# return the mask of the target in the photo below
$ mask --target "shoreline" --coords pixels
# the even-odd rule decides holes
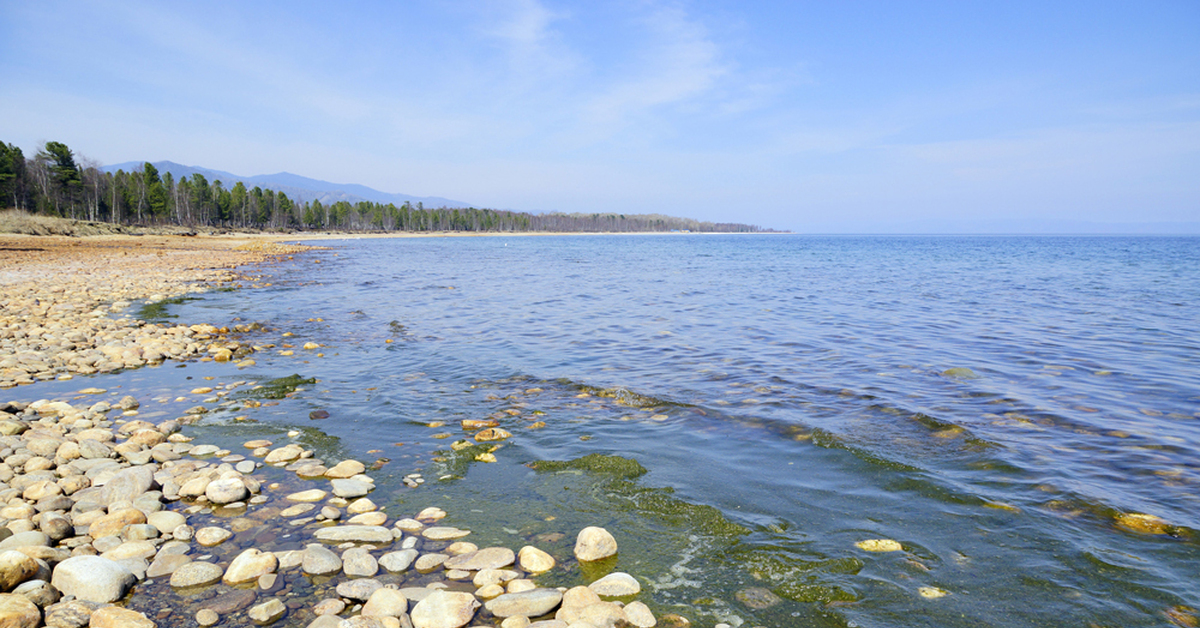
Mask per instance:
[[[675,614],[658,616],[636,598],[641,589],[636,577],[617,571],[575,587],[540,587],[535,579],[543,573],[589,573],[584,563],[603,564],[618,551],[615,538],[599,527],[580,530],[573,556],[553,556],[535,546],[482,548],[462,538],[472,533],[438,522],[448,514],[439,508],[393,514],[367,497],[375,487],[367,466],[356,460],[322,461],[324,453],[304,445],[300,431],[288,431],[286,444],[257,438],[245,442],[246,454],[192,442],[187,427],[207,411],[200,405],[174,418],[144,412],[136,389],[105,390],[105,377],[88,377],[87,387],[49,399],[0,402],[0,445],[8,448],[0,465],[0,493],[7,499],[0,513],[0,619],[24,626],[155,626],[272,625],[317,628],[442,628],[481,624],[513,628],[559,628],[591,618],[603,625],[687,627],[691,622]],[[276,345],[252,345],[237,334],[265,342],[256,329],[231,329],[200,322],[166,325],[139,321],[127,315],[138,304],[211,290],[262,287],[245,267],[321,248],[279,243],[295,238],[146,236],[0,236],[0,385],[14,393],[37,392],[26,385],[176,361],[231,362],[230,375],[253,363],[253,354]],[[255,401],[253,382],[201,383],[172,394],[200,396],[205,404],[250,409],[272,404]]]

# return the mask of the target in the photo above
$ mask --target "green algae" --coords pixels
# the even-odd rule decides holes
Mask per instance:
[[[162,322],[171,319],[177,318],[177,315],[168,313],[169,307],[173,305],[179,305],[189,301],[198,300],[198,297],[184,296],[179,296],[145,304],[140,307],[135,316],[135,318],[149,322]]]
[[[317,384],[317,380],[313,378],[303,378],[299,373],[284,377],[265,381],[249,390],[240,391],[237,396],[245,398],[278,399],[283,399],[300,387]]]
[[[580,470],[595,474],[610,476],[614,478],[633,479],[645,474],[649,471],[635,460],[618,456],[599,454],[591,454],[569,461],[537,461],[526,465],[535,470],[543,472],[558,472],[566,470]]]

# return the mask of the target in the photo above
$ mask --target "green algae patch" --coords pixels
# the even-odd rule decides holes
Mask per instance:
[[[144,304],[137,312],[134,318],[151,322],[161,322],[171,319],[177,318],[177,316],[168,312],[169,307],[173,305],[179,305],[189,301],[198,300],[198,297],[180,296]]]
[[[943,376],[961,379],[978,379],[980,376],[975,373],[974,371],[969,368],[963,367],[953,367],[942,372]]]
[[[842,576],[854,576],[864,567],[864,562],[855,557],[847,557],[827,559],[807,559],[792,555],[784,548],[757,547],[752,549],[734,549],[728,558],[738,567],[748,572],[758,581],[764,582],[776,596],[797,602],[852,602],[859,598],[850,587],[839,582]]]
[[[318,381],[314,378],[304,378],[297,373],[286,377],[269,380],[241,393],[240,396],[248,398],[275,399],[282,399],[294,392],[301,386],[315,385]]]
[[[571,461],[538,461],[530,463],[528,467],[541,472],[557,472],[571,470],[585,471],[593,474],[606,475],[614,478],[631,479],[639,477],[645,474],[649,471],[635,460],[618,456],[599,454],[590,454]]]

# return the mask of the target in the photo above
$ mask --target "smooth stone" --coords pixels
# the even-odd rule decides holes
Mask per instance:
[[[0,551],[0,588],[4,591],[10,591],[20,584],[35,577],[40,569],[36,560],[21,552],[14,550]]]
[[[768,589],[761,587],[749,587],[738,591],[734,594],[736,599],[751,609],[760,610],[772,607],[782,602],[781,598]]]
[[[471,621],[480,605],[479,601],[470,593],[435,590],[415,605],[410,615],[414,628],[459,628],[467,624]]]
[[[265,602],[257,605],[250,608],[247,614],[251,620],[260,625],[265,625],[273,622],[286,615],[287,609],[283,602],[276,598],[272,598]]]
[[[306,628],[341,628],[341,625],[344,620],[340,617],[336,615],[319,615],[313,621],[308,624]]]
[[[637,628],[654,628],[657,622],[652,612],[647,605],[639,601],[628,603],[624,608],[625,620]]]
[[[312,609],[313,613],[317,615],[336,615],[341,613],[346,607],[346,603],[338,598],[326,598],[317,603]]]
[[[587,625],[601,627],[607,627],[624,626],[627,622],[622,607],[614,603],[608,602],[601,602],[590,605],[572,613],[573,618],[569,620],[572,625]]]
[[[302,491],[290,494],[285,497],[290,501],[303,502],[318,502],[324,500],[328,494],[326,491],[319,489],[310,489],[308,490]]]
[[[432,540],[455,540],[469,535],[471,531],[462,530],[452,527],[439,526],[426,528],[421,531],[421,535],[425,538]]]
[[[220,621],[220,618],[218,614],[210,609],[202,609],[196,613],[195,618],[198,624],[202,626],[210,626],[214,625]]]
[[[404,594],[399,590],[387,588],[381,588],[372,593],[370,597],[362,609],[361,615],[371,617],[401,617],[407,612],[408,601]]]
[[[218,565],[203,561],[192,561],[178,566],[172,574],[169,582],[172,587],[180,588],[209,585],[221,581],[225,571]]]
[[[118,562],[97,556],[76,556],[59,563],[54,569],[51,583],[62,593],[90,602],[109,603],[120,599],[136,581],[136,577],[129,569]]]
[[[278,565],[278,561],[274,554],[251,548],[243,551],[231,562],[222,579],[226,584],[235,585],[258,580],[258,578],[266,574],[274,573]]]
[[[418,555],[418,551],[413,548],[384,554],[378,561],[379,565],[390,572],[402,572],[408,569],[416,559]]]
[[[21,547],[36,546],[49,546],[53,544],[52,541],[48,535],[39,531],[27,531],[14,534],[0,542],[0,551],[17,549]]]
[[[364,497],[358,499],[347,505],[347,512],[353,515],[357,515],[375,511],[378,509],[378,506],[368,498]]]
[[[157,550],[154,544],[145,540],[139,540],[137,541],[128,541],[102,554],[104,558],[118,561],[131,558],[148,559],[154,556]]]
[[[365,548],[351,548],[342,553],[343,571],[347,576],[356,577],[367,577],[374,576],[378,570],[378,563],[374,557]]]
[[[530,573],[542,573],[550,570],[555,566],[556,562],[554,558],[548,553],[540,549],[533,546],[525,546],[517,553],[518,563],[521,568]]]
[[[91,523],[88,534],[94,538],[119,534],[128,525],[141,524],[146,523],[147,518],[144,512],[134,508],[124,508],[100,517]]]
[[[480,587],[512,581],[521,575],[517,572],[512,570],[498,569],[484,569],[475,574],[473,579],[473,583],[476,587]]]
[[[537,584],[531,580],[527,579],[516,579],[507,583],[506,588],[506,592],[511,593],[519,593],[533,590],[538,588]]]
[[[186,517],[178,512],[165,510],[161,510],[150,514],[147,518],[147,523],[158,529],[161,534],[165,534],[170,533],[180,526],[186,524]]]
[[[12,590],[12,593],[23,596],[40,608],[44,608],[57,602],[61,597],[61,593],[47,581],[39,579],[33,579],[25,582]],[[1,620],[0,625],[4,625]]]
[[[321,541],[342,542],[389,543],[393,540],[391,531],[381,526],[338,526],[334,527],[322,528],[316,531],[315,537]]]
[[[446,554],[435,553],[421,555],[415,562],[414,567],[417,571],[424,572],[430,571],[439,567],[449,558]]]
[[[142,613],[132,610],[115,606],[107,606],[96,610],[91,615],[88,628],[156,628],[156,624]]]
[[[254,590],[234,590],[206,600],[200,603],[199,608],[212,610],[220,615],[224,615],[236,612],[249,607],[256,600],[256,594]]]
[[[253,473],[257,469],[257,464],[251,460],[244,460],[239,462],[235,465],[235,469],[240,473],[248,475]]]
[[[335,479],[331,480],[332,492],[339,497],[348,499],[367,495],[374,487],[372,484],[358,480],[348,479]]]
[[[315,505],[311,503],[298,503],[279,512],[279,516],[286,518],[288,518],[307,513],[315,509]]]
[[[326,471],[324,475],[329,478],[340,479],[347,479],[363,473],[366,469],[364,464],[355,460],[344,460]]]
[[[562,604],[563,608],[580,608],[601,602],[600,596],[586,586],[577,586],[569,589],[564,593],[564,598]]]
[[[369,599],[373,593],[382,588],[383,585],[378,580],[370,579],[355,579],[347,582],[343,582],[337,585],[336,590],[337,594],[344,598],[361,601],[365,601]]]
[[[146,573],[147,578],[156,578],[171,575],[180,567],[192,561],[191,557],[183,554],[165,554],[160,553],[149,566]]]
[[[352,525],[381,526],[386,523],[387,519],[386,513],[380,512],[368,512],[353,516],[345,523]]]
[[[615,555],[618,551],[617,543],[614,537],[605,529],[593,526],[584,528],[578,535],[574,549],[574,554],[578,560],[586,562],[600,560]]]
[[[613,572],[590,584],[588,588],[601,596],[612,597],[618,597],[638,594],[641,589],[640,584],[635,578],[625,572]]]
[[[341,559],[334,553],[323,546],[315,544],[309,544],[304,551],[301,565],[303,572],[314,575],[323,575],[339,572],[342,568]]]
[[[444,562],[445,569],[456,569],[474,571],[485,569],[499,569],[513,564],[516,558],[514,552],[510,549],[502,547],[490,547],[484,549],[450,558]]]
[[[534,617],[546,614],[558,607],[563,598],[563,593],[555,589],[535,589],[530,591],[503,594],[487,602],[484,607],[493,614],[499,617],[521,616]]]
[[[209,526],[201,529],[195,532],[195,539],[200,545],[208,547],[214,546],[224,542],[232,536],[231,532],[222,528],[214,527]]]
[[[123,469],[115,473],[104,485],[100,492],[100,501],[106,506],[118,501],[132,501],[156,486],[153,469],[142,466]]]
[[[205,495],[209,501],[215,504],[227,504],[242,501],[249,496],[249,492],[241,477],[230,477],[232,478],[220,479],[210,482],[205,489]]]

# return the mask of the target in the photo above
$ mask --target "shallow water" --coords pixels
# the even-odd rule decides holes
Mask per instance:
[[[215,364],[164,365],[100,379],[161,399],[164,419],[197,402],[169,401],[203,375],[225,382],[296,374],[319,381],[274,406],[212,412],[192,429],[209,442],[229,444],[298,427],[322,457],[382,460],[374,500],[397,513],[437,504],[451,513],[451,524],[476,530],[475,543],[538,544],[568,562],[573,534],[584,525],[604,525],[622,542],[617,568],[640,577],[656,612],[678,612],[702,626],[724,621],[737,625],[921,626],[1164,625],[1178,606],[1200,607],[1200,316],[1200,238],[677,236],[353,239],[266,269],[273,287],[207,295],[166,308],[184,322],[262,322],[274,330],[257,341],[295,344],[292,357],[262,351],[250,370]],[[496,463],[475,462],[484,445],[452,452],[460,420],[492,416],[515,435],[494,452]],[[1168,535],[1141,535],[1116,526],[1120,513],[1150,513],[1169,522]],[[770,589],[785,599],[768,609],[751,609],[735,595],[749,586]],[[647,472],[639,475],[610,459],[548,468],[538,461],[571,461],[590,453],[634,458]],[[11,398],[64,393],[85,385],[79,378],[9,391]],[[873,537],[899,540],[904,552],[868,553],[853,544]],[[572,584],[589,574],[552,573],[549,584]],[[427,484],[410,490],[399,479],[418,470]],[[919,588],[938,587],[949,595],[926,600]],[[328,410],[329,420],[309,420],[313,409]]]

